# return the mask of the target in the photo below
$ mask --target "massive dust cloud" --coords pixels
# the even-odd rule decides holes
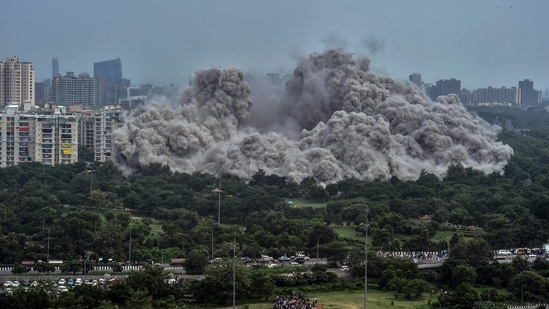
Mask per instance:
[[[113,133],[115,162],[128,174],[137,171],[143,166],[153,163],[165,164],[175,171],[190,173],[203,172],[219,176],[228,174],[248,179],[262,168],[268,175],[276,174],[297,182],[312,176],[319,182],[330,183],[348,178],[389,180],[393,175],[403,180],[416,180],[423,170],[443,178],[451,164],[459,164],[489,173],[502,171],[513,153],[509,146],[496,141],[496,130],[468,113],[455,95],[444,96],[433,102],[415,86],[371,73],[368,59],[354,59],[353,55],[340,49],[333,49],[322,53],[314,53],[299,62],[292,76],[286,82],[283,93],[276,96],[266,94],[262,97],[256,93],[252,102],[252,89],[246,80],[243,72],[235,68],[211,68],[197,71],[192,87],[185,89],[179,102],[171,102],[165,98],[154,99],[141,110],[128,117],[122,126]]]

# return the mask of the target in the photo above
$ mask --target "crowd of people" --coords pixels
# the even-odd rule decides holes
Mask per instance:
[[[274,299],[274,305],[273,309],[322,309],[323,307],[321,304],[319,307],[317,298],[311,299],[307,298],[302,294],[298,295],[294,295],[278,296]]]
[[[427,264],[431,263],[444,262],[444,260],[448,258],[449,254],[448,250],[442,250],[440,251],[424,252],[406,251],[398,252],[394,252],[378,251],[377,254],[378,256],[387,257],[393,257],[408,258],[413,259],[416,263],[421,264]]]

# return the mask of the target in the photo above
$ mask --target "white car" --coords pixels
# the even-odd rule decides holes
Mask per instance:
[[[82,278],[77,278],[75,281],[74,285],[77,286],[81,286],[83,282],[82,283]]]
[[[4,281],[4,286],[5,288],[12,287],[13,283],[12,281],[6,281],[5,283]]]
[[[505,256],[512,255],[512,252],[508,250],[498,250],[497,255],[501,256]]]
[[[68,292],[68,288],[65,286],[61,285],[59,286],[58,287],[58,291],[62,293]]]
[[[38,286],[38,282],[36,281],[34,281],[31,283],[31,287],[37,287]]]
[[[60,286],[64,286],[66,284],[66,280],[62,278],[60,280],[59,278],[58,285]]]
[[[19,287],[20,286],[20,282],[18,281],[13,281],[12,286],[13,287]]]

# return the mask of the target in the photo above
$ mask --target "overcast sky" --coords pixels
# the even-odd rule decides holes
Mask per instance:
[[[257,73],[274,72],[292,72],[297,58],[335,46],[343,46],[359,55],[370,55],[373,71],[398,79],[407,79],[410,73],[421,73],[425,82],[433,83],[439,79],[456,78],[462,80],[462,87],[473,88],[492,86],[517,86],[519,80],[528,78],[534,81],[534,87],[544,92],[549,85],[549,0],[462,0],[458,1],[430,0],[329,1],[321,0],[302,1],[294,0],[260,1],[235,0],[203,1],[161,0],[102,0],[86,1],[64,0],[4,0],[0,12],[0,60],[13,55],[33,63],[39,81],[51,77],[51,58],[58,56],[62,75],[67,71],[93,73],[93,63],[121,57],[124,77],[131,79],[134,86],[144,83],[183,85],[195,70],[212,66],[232,66]]]

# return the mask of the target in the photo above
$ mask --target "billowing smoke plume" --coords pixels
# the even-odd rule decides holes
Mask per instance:
[[[370,180],[377,179],[388,180],[392,175],[404,180],[417,179],[423,170],[443,177],[449,165],[458,164],[487,172],[501,172],[513,153],[510,147],[496,141],[496,132],[468,113],[455,95],[440,97],[437,102],[432,102],[417,88],[370,72],[368,59],[354,60],[352,55],[341,50],[336,49],[320,53],[315,53],[300,61],[291,78],[286,82],[285,91],[279,98],[266,98],[258,105],[269,113],[252,113],[251,89],[240,70],[213,68],[197,72],[193,86],[185,90],[179,103],[159,99],[152,102],[143,110],[128,118],[123,126],[114,132],[115,160],[124,171],[130,173],[149,163],[162,163],[177,171],[192,173],[198,171],[219,175],[229,174],[248,179],[261,168],[268,174],[277,174],[298,182],[311,176],[322,182],[328,183],[351,177]],[[251,115],[262,115],[261,121],[254,120]]]

